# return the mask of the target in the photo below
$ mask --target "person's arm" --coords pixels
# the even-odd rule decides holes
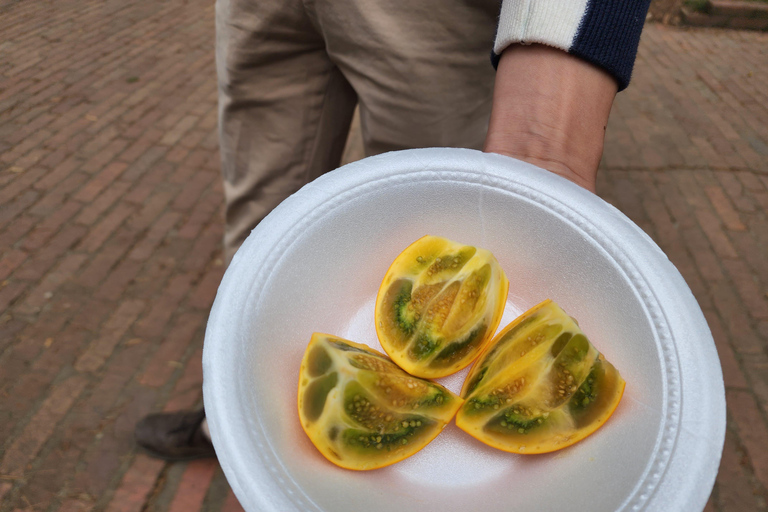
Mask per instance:
[[[594,192],[597,169],[602,153],[605,128],[612,103],[617,91],[626,87],[629,81],[648,4],[648,0],[589,0],[504,0],[494,51],[498,64],[491,119],[484,150],[516,157],[557,173]]]
[[[521,46],[515,44],[504,51],[497,70],[491,118],[484,151],[503,154],[523,160],[556,173],[594,192],[597,169],[601,157],[606,123],[617,88],[615,80],[603,70],[561,50],[542,45]]]

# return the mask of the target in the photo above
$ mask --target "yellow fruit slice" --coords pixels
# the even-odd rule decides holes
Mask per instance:
[[[491,339],[500,321],[506,301],[509,283],[497,260],[489,251],[461,244],[437,236],[425,236],[413,243],[398,256],[388,270],[379,289],[375,311],[375,324],[380,343],[391,359],[410,374],[425,378],[437,378],[452,374],[468,365]]]
[[[556,303],[546,300],[525,313],[500,332],[481,355],[467,376],[462,391],[465,401],[456,418],[457,426],[482,442],[499,449],[516,453],[546,453],[567,447],[592,434],[608,420],[620,402],[626,384],[617,370],[597,351],[577,325]]]
[[[298,409],[302,427],[312,442],[328,460],[344,468],[359,470],[375,469],[395,463],[417,452],[433,440],[453,417],[463,400],[441,385],[408,375],[384,355],[363,345],[326,334],[314,333],[301,363],[298,397]]]

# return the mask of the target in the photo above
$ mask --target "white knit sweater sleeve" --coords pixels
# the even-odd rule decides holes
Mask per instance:
[[[630,79],[642,29],[650,0],[503,0],[501,8],[496,38],[493,50],[495,64],[505,48],[512,44],[525,44],[540,43],[558,48],[590,62],[603,68],[617,80],[620,90],[626,87]]]
[[[494,52],[498,55],[509,45],[515,43],[541,43],[568,51],[576,34],[587,7],[587,0],[505,0],[502,5],[494,48]]]

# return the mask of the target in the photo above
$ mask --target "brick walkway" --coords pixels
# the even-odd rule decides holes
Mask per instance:
[[[137,453],[132,440],[133,424],[148,411],[191,407],[200,402],[200,360],[205,320],[223,270],[221,256],[221,189],[218,179],[212,2],[207,0],[129,1],[62,0],[43,2],[0,1],[0,433],[0,512],[21,510],[58,511],[230,511],[239,507],[215,461],[168,465]],[[685,276],[709,320],[722,360],[728,393],[728,431],[721,470],[708,511],[767,510],[768,495],[768,121],[768,35],[748,32],[673,29],[650,24],[644,34],[632,87],[618,98],[608,131],[599,193],[626,213],[658,242]]]

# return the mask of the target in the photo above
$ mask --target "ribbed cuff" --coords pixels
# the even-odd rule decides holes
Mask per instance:
[[[617,80],[620,90],[625,89],[629,83],[642,29],[650,0],[503,0],[496,39],[493,50],[492,61],[495,67],[503,50],[511,44],[526,44],[539,43],[561,49],[603,68]]]

